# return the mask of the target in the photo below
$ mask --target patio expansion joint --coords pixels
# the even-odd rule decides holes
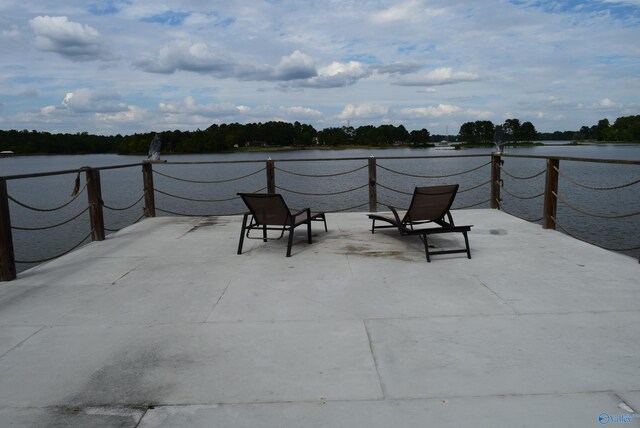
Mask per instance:
[[[516,315],[520,314],[512,305],[495,291],[487,284],[475,275],[471,276],[476,279],[489,293],[498,299],[501,304],[506,306]]]
[[[5,352],[1,354],[0,355],[0,359],[1,359],[6,355],[14,350],[19,347],[28,340],[40,332],[44,329],[50,327],[47,325],[42,325],[41,327],[27,337],[22,340],[16,344],[16,345],[9,349]]]
[[[228,289],[231,284],[231,281],[228,281],[226,286],[222,293],[220,295],[216,302],[211,309],[211,310],[207,316],[206,316],[202,322],[203,323],[207,323],[209,318],[210,318],[218,304],[219,304],[223,297],[226,293]]]
[[[371,334],[367,325],[367,321],[363,319],[363,324],[367,337],[371,354],[375,367],[382,394],[383,400],[386,400],[387,394],[385,385],[380,374],[380,369],[379,371],[378,363],[375,352],[372,339]]]

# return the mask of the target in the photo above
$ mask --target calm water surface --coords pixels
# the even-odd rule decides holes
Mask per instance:
[[[446,183],[460,183],[460,192],[453,208],[488,208],[490,178],[489,149],[446,150],[428,149],[388,149],[383,150],[318,150],[196,155],[162,155],[169,164],[154,164],[157,215],[216,215],[242,213],[245,207],[234,197],[237,192],[261,191],[266,185],[265,159],[276,160],[276,186],[292,207],[310,206],[314,209],[330,211],[368,211],[368,179],[367,158],[375,155],[378,167],[377,172],[379,211],[386,205],[407,206],[413,186]],[[571,180],[593,187],[613,187],[640,179],[640,166],[561,161],[560,169],[567,178],[560,177],[559,194],[571,207],[561,202],[558,208],[559,229],[609,248],[622,249],[640,246],[640,216],[612,219],[594,218],[579,211],[608,215],[640,212],[640,184],[616,190],[590,190],[574,185]],[[534,176],[545,169],[546,163],[544,159],[525,159],[504,157],[502,207],[508,212],[531,221],[539,221],[542,215],[542,197],[535,197],[544,190],[544,174],[525,180],[520,178]],[[142,184],[141,166],[101,171],[101,178],[106,228],[115,231],[138,220],[143,213]],[[38,231],[13,230],[16,260],[27,261],[40,260],[64,252],[82,241],[91,232],[87,212],[62,226]],[[98,155],[32,156],[0,159],[0,176],[75,169],[84,166],[98,167],[139,163],[147,158],[142,156]],[[40,209],[56,208],[70,200],[77,174],[8,181],[9,194],[22,203]],[[628,145],[568,146],[548,145],[544,146],[506,150],[510,154],[563,156],[568,157],[640,160],[640,146]],[[82,212],[87,207],[87,197],[85,192],[63,209],[50,212],[32,211],[10,201],[12,226],[17,227],[45,227],[65,221]],[[252,160],[257,162],[223,164],[175,164],[175,162],[236,161]],[[420,156],[446,156],[452,158],[424,159]],[[34,265],[20,263],[17,268],[21,271]],[[193,181],[187,182],[169,178],[161,174]],[[385,159],[385,157],[408,157],[412,159]],[[303,161],[316,158],[331,159],[322,161]],[[228,182],[223,181],[248,175],[248,177]],[[626,251],[633,256],[638,256],[638,251]],[[487,155],[480,157],[469,157],[465,155]]]

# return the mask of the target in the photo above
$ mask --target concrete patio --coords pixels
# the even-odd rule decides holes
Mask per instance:
[[[18,280],[0,284],[0,426],[209,427],[567,427],[600,426],[599,417],[628,418],[632,427],[640,425],[640,265],[637,260],[594,247],[494,210],[466,210],[453,213],[457,224],[475,224],[469,236],[473,258],[469,261],[464,254],[437,256],[428,264],[418,237],[402,238],[392,229],[371,235],[365,213],[328,214],[329,233],[314,223],[314,244],[306,244],[304,231],[297,231],[291,259],[285,257],[286,241],[245,240],[245,254],[236,256],[241,217],[195,218],[164,217],[146,220],[61,258],[19,274]],[[433,236],[435,246],[461,245],[461,235]]]

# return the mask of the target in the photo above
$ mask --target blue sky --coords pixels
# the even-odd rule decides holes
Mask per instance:
[[[497,124],[514,117],[533,123],[539,131],[572,130],[595,124],[600,119],[640,114],[640,0],[547,1],[543,0],[371,0],[256,0],[239,2],[199,0],[62,0],[50,3],[37,0],[0,0],[0,129],[34,129],[38,131],[110,134],[171,130],[204,129],[214,123],[284,121],[310,123],[317,129],[347,125],[403,124],[409,130],[426,128],[432,133],[457,132],[462,122],[488,119]]]

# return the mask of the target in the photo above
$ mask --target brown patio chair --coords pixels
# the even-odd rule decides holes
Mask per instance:
[[[376,229],[387,228],[397,228],[402,236],[418,235],[424,244],[427,261],[430,262],[430,255],[461,253],[466,253],[468,258],[471,258],[469,243],[467,234],[473,225],[455,226],[450,210],[458,190],[459,184],[454,185],[441,185],[415,188],[409,208],[405,211],[399,212],[395,207],[389,206],[391,213],[387,214],[381,213],[371,213],[367,215],[372,221],[372,234]],[[434,234],[453,233],[463,233],[465,244],[465,249],[429,251],[428,236]],[[383,225],[376,225],[376,221],[382,221]]]
[[[238,193],[250,211],[244,214],[238,250],[237,254],[241,254],[245,236],[250,239],[249,234],[251,230],[258,229],[262,230],[262,240],[267,243],[267,230],[277,230],[281,232],[279,237],[274,239],[281,239],[286,231],[289,230],[287,251],[286,256],[290,258],[294,229],[299,226],[303,225],[307,225],[307,235],[308,243],[312,243],[311,226],[311,221],[323,221],[326,232],[327,230],[325,213],[319,212],[312,212],[308,207],[297,212],[292,212],[287,206],[281,194],[247,193]],[[251,220],[247,223],[249,216],[251,216]]]

